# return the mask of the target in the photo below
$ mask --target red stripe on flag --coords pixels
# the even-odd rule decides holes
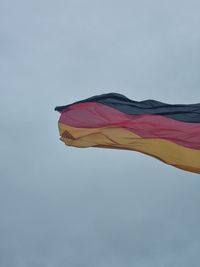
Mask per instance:
[[[160,138],[172,141],[183,146],[195,149],[200,149],[200,123],[189,123],[177,121],[167,117],[159,115],[151,115],[147,114],[143,115],[129,115],[122,112],[106,105],[100,103],[94,102],[90,102],[88,103],[83,103],[75,104],[65,109],[62,113],[59,122],[68,125],[75,127],[86,128],[96,128],[108,126],[118,126],[126,128],[138,135],[145,138]]]

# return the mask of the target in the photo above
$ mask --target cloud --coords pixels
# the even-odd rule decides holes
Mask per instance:
[[[57,126],[58,115],[54,110],[55,106],[69,103],[94,95],[114,91],[124,94],[133,99],[142,100],[149,98],[171,103],[192,103],[199,102],[199,47],[200,37],[199,28],[200,20],[198,11],[200,7],[199,1],[172,1],[165,3],[158,1],[90,1],[17,1],[2,1],[0,9],[0,28],[2,36],[0,69],[2,73],[0,84],[2,89],[0,111],[1,136],[0,207],[0,266],[13,267],[90,266],[104,267],[119,266],[155,267],[160,266],[198,266],[200,262],[199,253],[199,181],[199,176],[175,169],[142,154],[124,151],[114,151],[99,149],[78,149],[65,147],[59,140]]]

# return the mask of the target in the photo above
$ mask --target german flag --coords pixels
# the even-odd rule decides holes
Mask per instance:
[[[55,110],[61,113],[58,124],[61,139],[66,145],[83,148],[90,147],[124,149],[136,151],[152,156],[170,165],[188,171],[200,174],[200,103],[196,104],[167,104],[153,100],[137,101],[132,100],[120,94],[110,93],[92,97],[69,105],[56,107]]]

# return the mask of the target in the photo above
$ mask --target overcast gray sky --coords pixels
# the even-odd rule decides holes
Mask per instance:
[[[136,0],[17,0],[0,0],[0,112],[1,135],[0,202],[0,267],[7,267],[180,267],[200,267],[200,176],[168,166],[150,157],[134,152],[100,149],[81,149],[65,146],[59,140],[57,125],[59,114],[54,111],[54,106],[67,104],[93,95],[111,92],[121,93],[134,100],[154,99],[170,103],[200,103],[200,4],[199,0]]]

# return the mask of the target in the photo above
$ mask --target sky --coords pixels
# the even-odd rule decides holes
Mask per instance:
[[[176,267],[200,266],[200,214],[199,210],[200,194],[200,175],[180,170],[140,153],[127,151],[91,148],[80,149],[66,146],[60,141],[57,126],[59,114],[53,110],[55,106],[64,105],[95,95],[112,92],[120,93],[137,101],[153,99],[167,103],[200,103],[200,30],[200,0],[150,0],[53,0],[0,0],[0,124],[1,128],[0,163],[0,266],[5,267]]]

